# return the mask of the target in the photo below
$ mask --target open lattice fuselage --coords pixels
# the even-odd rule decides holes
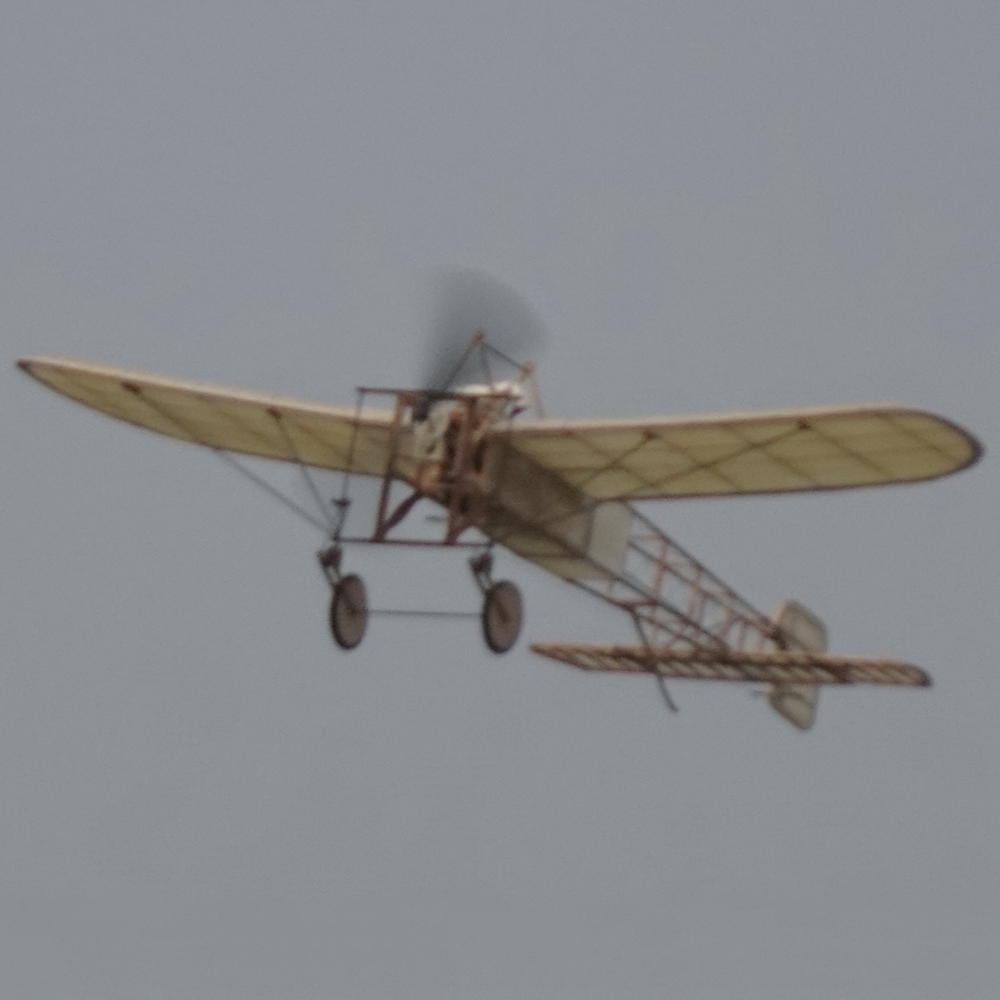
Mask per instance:
[[[443,542],[453,542],[472,527],[529,561],[627,611],[641,626],[648,641],[660,644],[759,651],[782,648],[781,634],[775,625],[673,541],[631,505],[620,501],[599,501],[513,446],[504,433],[507,426],[502,399],[469,396],[436,405],[426,421],[412,422],[405,397],[398,401],[396,428],[399,439],[386,475],[404,479],[417,494],[436,500],[449,511]],[[395,522],[393,512],[383,505],[375,535],[386,535]]]

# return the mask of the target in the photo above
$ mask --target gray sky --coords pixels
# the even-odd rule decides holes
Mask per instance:
[[[1000,777],[996,461],[937,484],[853,494],[648,505],[654,519],[760,607],[794,595],[825,617],[836,650],[893,654],[928,667],[937,684],[931,692],[825,692],[816,729],[802,736],[741,688],[674,684],[682,713],[668,717],[649,680],[583,676],[518,650],[496,659],[467,624],[379,622],[354,655],[337,653],[324,628],[326,593],[313,561],[316,535],[209,455],[93,415],[45,391],[12,368],[18,355],[61,353],[340,402],[360,383],[406,383],[418,374],[428,272],[448,263],[480,268],[514,285],[545,318],[552,336],[539,376],[552,415],[623,415],[893,399],[945,413],[997,449],[1000,7],[986,2],[638,2],[176,3],[7,0],[0,15],[0,315],[6,359],[2,377],[3,672],[0,676],[0,977],[7,995],[25,998],[592,998],[672,995],[688,999],[992,998],[1000,973]],[[627,634],[611,612],[512,557],[502,566],[527,595],[526,639],[617,639]],[[461,556],[356,557],[381,603],[474,603]]]

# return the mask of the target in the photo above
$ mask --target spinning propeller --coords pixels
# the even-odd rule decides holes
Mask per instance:
[[[460,268],[450,268],[437,273],[434,282],[424,367],[420,384],[425,394],[414,410],[415,420],[424,419],[431,403],[457,384],[472,377],[478,346],[484,349],[484,359],[490,355],[516,368],[522,363],[515,359],[535,355],[544,345],[548,335],[544,325],[529,304],[508,286],[478,271]],[[487,368],[485,381],[492,381]]]
[[[421,378],[418,383],[421,395],[413,404],[413,419],[418,422],[426,419],[434,402],[447,396],[455,386],[471,381],[492,383],[495,379],[489,368],[489,360],[500,361],[506,368],[520,371],[526,359],[536,357],[546,344],[548,336],[545,326],[530,305],[509,286],[481,272],[469,268],[451,267],[440,269],[434,274],[426,317]],[[297,509],[319,506],[323,517],[330,522],[329,501],[324,502],[323,495],[335,495],[334,483],[342,482],[342,474],[302,468],[292,489]]]

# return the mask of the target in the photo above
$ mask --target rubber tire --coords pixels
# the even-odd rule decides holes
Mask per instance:
[[[329,609],[329,623],[332,636],[339,647],[345,650],[355,649],[360,643],[366,632],[368,621],[368,611],[366,589],[363,580],[354,573],[341,578],[334,586]]]
[[[511,581],[498,581],[489,587],[484,596],[481,618],[483,637],[489,649],[498,654],[506,653],[515,645],[520,634],[523,622],[523,603],[519,589]]]

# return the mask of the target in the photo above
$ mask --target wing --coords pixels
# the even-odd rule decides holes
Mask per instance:
[[[976,462],[983,449],[964,429],[936,415],[891,404],[866,405],[736,414],[609,421],[577,420],[540,420],[516,425],[504,433],[511,445],[597,499],[639,499],[825,490],[927,480],[954,473]]]
[[[52,389],[108,415],[166,435],[217,449],[301,463],[324,468],[382,475],[389,464],[392,412],[325,406],[277,396],[176,379],[71,359],[51,358],[28,358],[17,362],[22,369]]]
[[[651,650],[641,645],[603,645],[548,643],[534,643],[531,647],[534,652],[586,670],[634,673],[652,673],[669,678],[719,680],[781,684],[879,684],[930,687],[930,676],[919,668],[895,659],[784,651],[747,652],[729,649],[655,647]]]

